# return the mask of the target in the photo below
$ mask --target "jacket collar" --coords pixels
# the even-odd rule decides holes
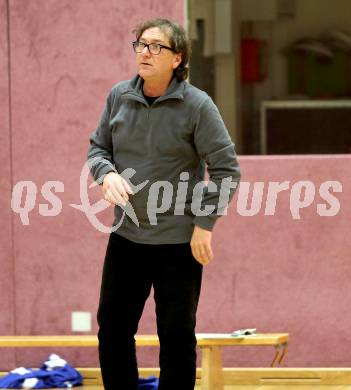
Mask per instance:
[[[144,81],[139,75],[137,75],[131,79],[128,86],[126,91],[121,96],[129,98],[133,100],[139,101],[147,105],[147,103],[142,90]],[[160,96],[154,103],[170,99],[175,99],[184,100],[184,95],[185,81],[178,81],[176,77],[173,77],[164,95]]]

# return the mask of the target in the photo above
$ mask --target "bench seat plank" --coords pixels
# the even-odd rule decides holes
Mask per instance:
[[[94,347],[98,345],[98,340],[96,335],[15,335],[11,336],[0,336],[0,347],[50,347],[54,346],[71,347]],[[261,345],[271,345],[275,346],[287,343],[290,335],[286,333],[272,333],[258,334],[236,338],[223,334],[205,334],[197,333],[197,345],[200,347],[210,346]],[[157,335],[136,335],[136,346],[159,346],[159,341]]]

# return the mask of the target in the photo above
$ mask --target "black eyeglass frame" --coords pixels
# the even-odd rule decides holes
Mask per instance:
[[[135,53],[142,53],[142,52],[146,46],[148,50],[151,55],[158,55],[160,54],[162,49],[166,49],[176,53],[176,52],[173,48],[157,43],[150,43],[148,44],[144,42],[138,41],[133,41],[132,44]],[[157,45],[158,48],[159,46],[159,51],[157,54],[151,52],[149,46],[151,45]],[[136,46],[137,44],[141,44],[144,45],[143,49],[139,52],[136,51]]]

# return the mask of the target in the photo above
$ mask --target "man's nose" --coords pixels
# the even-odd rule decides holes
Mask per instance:
[[[145,55],[150,55],[150,53],[148,47],[149,46],[145,46],[142,51],[142,54],[144,55],[147,54]]]

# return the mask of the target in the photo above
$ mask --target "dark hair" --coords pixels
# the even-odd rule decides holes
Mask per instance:
[[[133,32],[136,36],[136,40],[139,40],[144,31],[150,28],[157,27],[169,37],[171,47],[175,50],[176,53],[181,53],[182,61],[174,71],[174,74],[180,82],[184,80],[188,77],[189,70],[188,66],[188,62],[190,57],[191,50],[190,43],[188,39],[185,31],[183,27],[177,23],[167,19],[159,18],[149,20],[137,25]]]

